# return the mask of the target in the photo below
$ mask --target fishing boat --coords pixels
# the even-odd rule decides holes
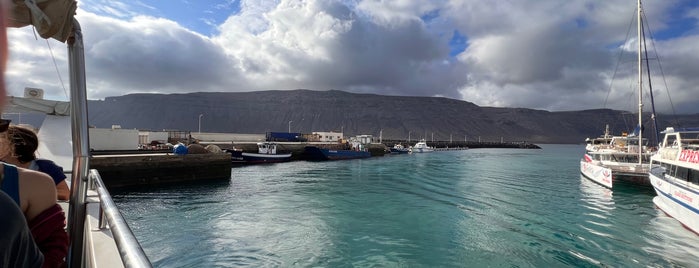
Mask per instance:
[[[126,222],[123,218],[103,183],[97,170],[89,168],[90,154],[89,149],[85,67],[83,37],[81,28],[74,16],[78,4],[72,0],[43,1],[40,5],[34,1],[12,1],[10,5],[9,20],[9,27],[23,27],[31,25],[40,36],[46,39],[53,38],[67,44],[70,79],[70,102],[51,101],[31,97],[27,98],[11,97],[6,112],[13,109],[17,111],[38,111],[48,115],[39,129],[38,137],[42,140],[38,152],[43,157],[51,159],[63,166],[70,183],[71,195],[68,203],[61,204],[67,213],[67,229],[70,238],[69,251],[66,261],[67,267],[151,267],[152,265]]]
[[[258,149],[258,153],[250,153],[244,152],[240,150],[225,150],[231,154],[233,164],[251,164],[270,163],[274,163],[290,161],[292,154],[288,153],[279,154],[277,151],[277,144],[273,142],[257,142]]]
[[[422,153],[433,152],[434,150],[434,148],[427,145],[425,139],[422,139],[409,149],[411,153]]]
[[[371,157],[371,153],[365,150],[337,150],[312,146],[306,146],[304,149],[304,153],[308,160],[314,160],[318,161],[329,160],[341,160],[354,159],[367,158]]]
[[[654,152],[643,135],[642,109],[643,105],[643,62],[642,58],[645,42],[642,26],[642,9],[640,0],[637,7],[638,25],[638,121],[638,125],[631,135],[610,136],[607,124],[604,136],[594,139],[587,139],[586,151],[580,162],[580,171],[583,176],[610,189],[616,180],[626,180],[637,184],[650,185],[648,174],[650,167],[650,158]],[[658,126],[654,121],[653,126]],[[652,92],[651,94],[651,105],[652,103]],[[655,120],[654,114],[651,118]]]
[[[398,143],[400,144],[395,144],[391,149],[390,147],[390,152],[393,154],[406,154],[410,152],[409,148],[405,148],[402,144]]]
[[[323,148],[315,146],[308,146],[304,147],[304,154],[306,159],[314,161],[335,160],[341,160],[354,159],[367,158],[371,157],[371,154],[366,147],[366,145],[362,143],[357,140],[350,140],[348,144],[342,145],[347,149],[335,149]]]
[[[657,207],[695,233],[699,234],[699,127],[680,129],[668,128],[664,131],[665,137],[657,153],[651,157],[651,169],[649,173],[650,180],[657,195],[652,201]]]

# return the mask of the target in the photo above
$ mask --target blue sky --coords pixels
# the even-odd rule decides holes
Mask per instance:
[[[173,1],[151,0],[140,0],[143,4],[144,8],[138,10],[145,14],[157,17],[164,17],[176,21],[185,27],[205,35],[211,36],[218,33],[217,26],[224,22],[229,16],[237,14],[240,10],[239,1],[194,0],[188,1],[175,0]]]
[[[252,0],[220,1],[207,0],[173,1],[145,0],[127,1],[80,0],[77,15],[85,35],[88,82],[88,97],[95,99],[138,92],[169,93],[204,91],[241,91],[302,89],[325,90],[336,89],[350,92],[416,96],[441,96],[472,102],[480,106],[519,107],[555,111],[606,108],[634,111],[635,58],[635,1],[625,0],[529,0],[507,1],[453,0],[418,1],[338,0]],[[653,64],[656,105],[662,111],[676,110],[682,113],[699,113],[699,98],[696,87],[699,79],[699,0],[646,0],[643,6],[655,39],[650,48],[659,54],[665,77],[659,77],[659,64]],[[58,79],[26,78],[23,74],[29,72],[58,77],[52,62],[43,60],[49,52],[46,43],[35,39],[30,28],[10,32],[12,57],[7,81],[17,91],[26,86],[44,88],[49,96],[60,97],[64,95]],[[64,49],[57,43],[52,45],[60,71],[65,64]],[[630,29],[631,39],[625,39]],[[624,56],[619,63],[620,50]]]

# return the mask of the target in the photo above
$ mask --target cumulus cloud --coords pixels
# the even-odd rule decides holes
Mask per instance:
[[[241,91],[305,88],[319,90],[335,89],[366,93],[420,96],[442,96],[466,100],[480,105],[558,110],[592,109],[597,108],[632,109],[634,72],[616,70],[620,48],[627,47],[621,67],[633,67],[634,40],[626,41],[627,35],[635,36],[634,5],[625,2],[585,0],[570,2],[552,0],[510,1],[443,0],[430,2],[410,0],[385,1],[371,0],[330,1],[326,0],[241,0],[225,21],[218,25],[214,34],[203,34],[165,17],[164,11],[143,1],[129,2],[91,0],[82,2],[77,15],[84,29],[89,97],[95,98],[141,92]],[[695,45],[699,40],[697,7],[679,12],[676,6],[686,4],[683,0],[647,2],[645,9],[653,31],[676,30],[670,21],[680,16],[692,25],[684,24],[683,32],[655,42],[666,79],[654,75],[654,84],[664,82],[681,112],[698,112],[696,92],[698,61]],[[27,86],[42,87],[51,92],[63,92],[55,80],[57,75],[44,40],[35,40],[30,30],[22,29],[11,32],[13,55],[8,76],[11,92]],[[449,43],[456,31],[464,36],[465,49],[454,55]],[[59,70],[66,70],[64,46],[52,44]],[[658,106],[669,112],[669,100],[660,98]],[[40,74],[30,79],[26,73]],[[657,96],[665,91],[656,87]]]

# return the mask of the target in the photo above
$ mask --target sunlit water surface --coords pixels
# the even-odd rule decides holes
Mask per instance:
[[[465,266],[518,267],[541,267],[564,266],[589,267],[695,266],[699,261],[699,238],[653,206],[653,189],[624,184],[612,191],[584,179],[579,175],[579,159],[584,147],[577,145],[544,145],[542,150],[498,149],[483,149],[378,157],[368,159],[326,162],[294,162],[233,168],[230,181],[201,184],[163,187],[113,193],[116,202],[153,263],[158,267],[296,267],[461,267]]]

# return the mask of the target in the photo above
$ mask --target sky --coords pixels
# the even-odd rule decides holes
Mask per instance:
[[[482,106],[541,109],[551,111],[567,111],[605,108],[634,111],[638,106],[637,46],[635,13],[636,0],[520,0],[498,1],[466,0],[228,0],[224,1],[206,0],[85,0],[78,2],[77,18],[83,31],[85,51],[88,98],[94,99],[138,93],[237,92],[298,89],[331,90],[401,96],[433,96],[463,100]],[[660,113],[699,113],[699,0],[646,0],[643,8],[652,40],[647,42],[655,106]],[[31,27],[10,30],[10,60],[6,77],[10,95],[22,96],[25,87],[42,88],[47,99],[67,100],[68,76],[66,45],[56,41],[47,41],[37,36]],[[644,88],[642,93],[647,111],[651,89]]]

